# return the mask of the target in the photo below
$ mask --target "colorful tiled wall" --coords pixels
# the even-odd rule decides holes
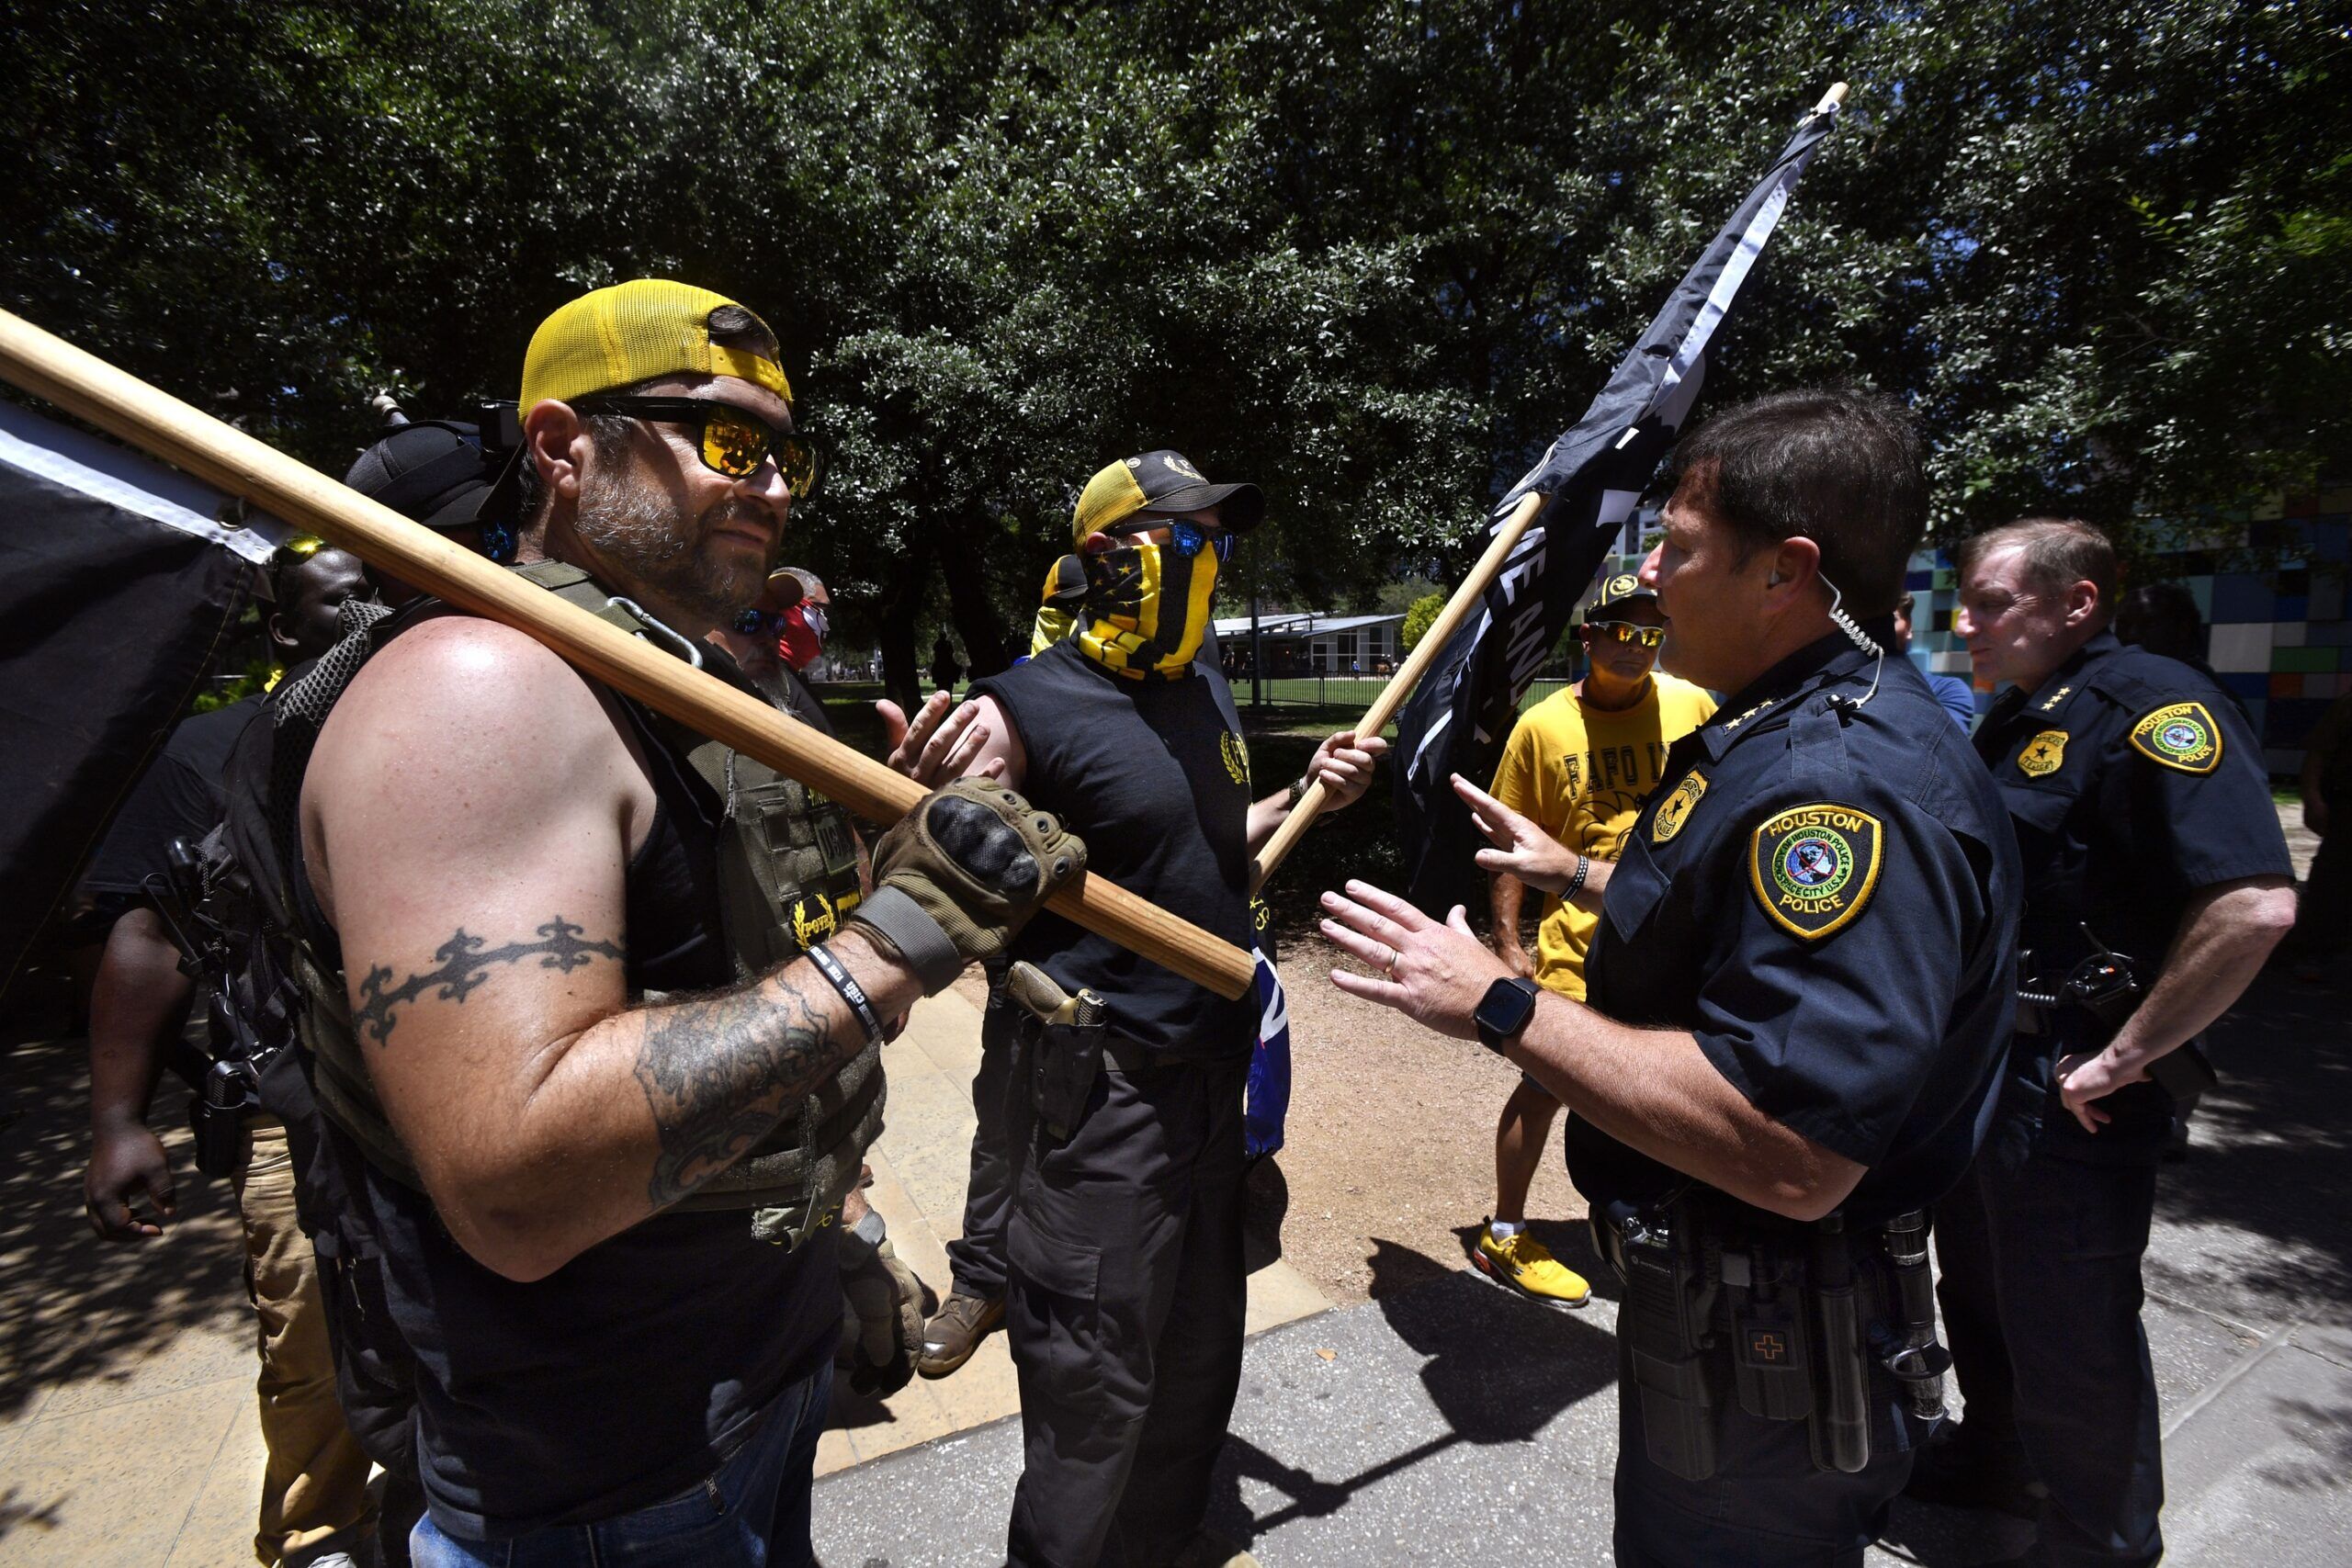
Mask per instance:
[[[2207,623],[2208,661],[2246,710],[2264,743],[2267,765],[2273,773],[2292,774],[2301,767],[2304,738],[2335,697],[2352,690],[2352,622],[2346,618],[2347,559],[2352,557],[2352,489],[2286,499],[2157,555],[2161,576],[2188,588]],[[1970,658],[1951,632],[1955,575],[1949,558],[1938,551],[1915,557],[1908,581],[1916,598],[1912,657],[1928,671],[1970,677]],[[1979,710],[1990,704],[1991,693],[1978,691]]]

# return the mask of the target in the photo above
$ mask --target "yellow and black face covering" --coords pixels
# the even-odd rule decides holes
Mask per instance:
[[[1048,579],[1048,606],[1068,609],[1076,621],[1076,636],[1084,656],[1122,677],[1173,679],[1187,674],[1211,623],[1215,584],[1225,541],[1206,538],[1204,530],[1178,520],[1167,543],[1135,542],[1091,556],[1062,558]]]

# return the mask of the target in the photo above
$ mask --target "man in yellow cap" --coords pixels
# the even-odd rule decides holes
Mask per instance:
[[[1476,797],[1527,818],[1558,848],[1557,884],[1544,886],[1536,954],[1522,947],[1521,919],[1528,882],[1504,869],[1491,873],[1491,942],[1513,973],[1580,1002],[1586,998],[1585,957],[1598,929],[1601,897],[1621,847],[1648,795],[1657,788],[1669,746],[1705,722],[1715,705],[1704,690],[1655,670],[1665,623],[1655,592],[1629,571],[1604,577],[1577,632],[1589,666],[1584,679],[1550,695],[1521,716],[1507,741],[1489,797]],[[1473,1263],[1486,1277],[1543,1306],[1580,1307],[1589,1298],[1589,1282],[1557,1260],[1525,1228],[1525,1203],[1561,1102],[1533,1077],[1523,1074],[1502,1110],[1496,1133],[1496,1208],[1471,1247]]]
[[[420,1562],[808,1563],[808,1486],[842,1326],[841,1210],[880,1117],[883,1022],[1005,945],[1046,896],[1083,867],[1085,848],[1002,785],[969,781],[934,793],[875,847],[873,893],[855,894],[854,847],[800,787],[650,711],[511,628],[426,602],[384,624],[357,674],[302,713],[326,708],[302,771],[290,870],[303,1045],[357,1205],[381,1248],[371,1288],[417,1359],[418,1452],[429,1511],[412,1537]],[[819,478],[818,450],[797,427],[773,334],[752,312],[709,291],[652,279],[596,291],[556,311],[531,340],[521,387],[529,529],[548,558],[522,575],[681,658],[732,678],[706,639],[760,594],[789,512]]]
[[[975,1104],[991,1111],[991,1084],[1008,1081],[996,1208],[956,1250],[960,1321],[927,1326],[924,1371],[934,1371],[933,1329],[959,1331],[970,1343],[1002,1320],[1019,1375],[1026,1453],[1008,1536],[1012,1564],[1220,1564],[1250,1561],[1201,1529],[1238,1379],[1246,1292],[1242,1254],[1243,1092],[1259,1020],[1255,1000],[1229,1001],[1048,915],[1012,946],[1008,1001],[990,1014],[1022,1036],[985,1055]],[[1324,740],[1299,783],[1256,799],[1233,696],[1212,660],[1202,659],[1219,565],[1264,511],[1255,485],[1212,483],[1180,454],[1162,449],[1109,464],[1088,483],[1072,519],[1077,553],[1056,570],[1072,633],[1014,668],[974,683],[971,702],[989,737],[981,755],[1090,840],[1097,871],[1239,946],[1251,946],[1250,858],[1318,776],[1340,807],[1361,796],[1385,742],[1342,731]],[[976,1179],[989,1162],[987,1132],[975,1151]]]

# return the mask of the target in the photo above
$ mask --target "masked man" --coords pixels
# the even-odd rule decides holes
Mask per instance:
[[[1259,1017],[1255,998],[1229,1001],[1049,916],[1015,944],[1010,989],[1019,1005],[991,1008],[999,1027],[1022,1017],[1017,1055],[1000,1036],[974,1091],[981,1113],[1004,1078],[1012,1193],[1000,1264],[967,1247],[956,1258],[959,1292],[999,1291],[1022,1393],[1026,1458],[1009,1530],[1013,1564],[1228,1562],[1238,1554],[1201,1534],[1210,1480],[1238,1382],[1245,1297],[1242,1247],[1243,1093]],[[1100,842],[1096,869],[1240,947],[1251,946],[1250,858],[1317,776],[1339,807],[1361,796],[1384,742],[1342,732],[1321,743],[1305,779],[1255,801],[1237,711],[1223,676],[1197,657],[1208,630],[1218,566],[1264,511],[1256,486],[1211,483],[1179,453],[1161,450],[1112,463],[1089,480],[1072,519],[1076,553],[1055,570],[1075,633],[1020,665],[975,683],[972,698],[1009,786],[1029,792]]]

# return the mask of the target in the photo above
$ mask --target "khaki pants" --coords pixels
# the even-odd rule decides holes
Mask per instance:
[[[347,1428],[339,1404],[316,1258],[311,1242],[297,1222],[291,1158],[283,1122],[263,1116],[249,1123],[246,1148],[233,1180],[243,1214],[248,1292],[258,1319],[261,1368],[257,1384],[260,1423],[267,1452],[254,1545],[255,1557],[266,1568],[304,1562],[326,1548],[354,1549],[367,1510],[369,1461]]]

